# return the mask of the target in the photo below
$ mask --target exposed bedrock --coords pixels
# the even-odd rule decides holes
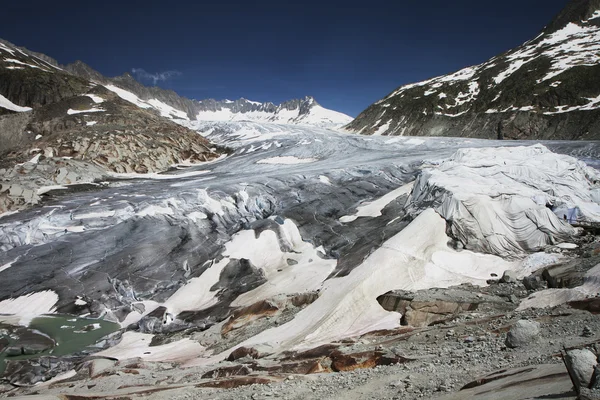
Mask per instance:
[[[462,313],[478,310],[481,305],[485,304],[487,310],[496,310],[502,313],[516,308],[515,304],[508,303],[506,299],[496,295],[486,294],[473,289],[457,287],[445,289],[431,289],[414,292],[402,291],[392,291],[378,297],[377,301],[385,310],[399,312],[402,316],[401,324],[416,327],[422,327],[451,320]]]

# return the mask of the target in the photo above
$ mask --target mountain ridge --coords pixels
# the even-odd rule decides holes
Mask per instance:
[[[113,85],[130,92],[137,96],[142,102],[157,100],[169,106],[186,114],[187,118],[182,118],[180,113],[174,121],[189,126],[195,121],[248,120],[297,124],[304,124],[320,126],[341,126],[351,121],[352,117],[336,111],[324,108],[311,96],[306,96],[302,99],[293,99],[277,104],[270,102],[257,102],[242,98],[235,100],[217,100],[212,98],[200,100],[190,99],[179,95],[175,91],[154,86],[146,86],[139,82],[128,72],[112,78],[108,78],[80,60],[61,67],[76,76],[98,82],[107,87]],[[297,114],[287,115],[279,114],[284,110],[290,111],[297,110]],[[250,114],[257,112],[264,113],[260,115]],[[122,93],[122,97],[126,98],[127,94]],[[314,108],[314,115],[310,115]]]
[[[363,111],[357,118],[344,128],[350,131],[369,135],[456,136],[498,139],[600,139],[600,82],[597,78],[600,70],[600,0],[574,0],[536,37],[483,63],[465,68],[450,74],[434,77],[424,81],[401,86]]]

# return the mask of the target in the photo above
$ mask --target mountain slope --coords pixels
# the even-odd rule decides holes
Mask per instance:
[[[48,57],[33,53],[4,41],[0,40],[0,97],[0,111],[0,115],[16,111],[27,111],[18,107],[36,107],[59,101],[69,97],[83,93],[91,87],[90,82],[84,79],[74,76],[57,66],[56,62]]]
[[[217,101],[213,99],[201,100],[193,100],[180,96],[172,90],[167,90],[157,87],[147,87],[138,82],[128,73],[112,78],[106,78],[80,60],[63,68],[73,74],[102,84],[123,98],[141,107],[154,109],[162,115],[185,126],[194,127],[194,122],[205,121],[243,121],[272,122],[289,124],[312,125],[322,127],[336,127],[344,125],[352,121],[352,117],[339,112],[327,109],[318,104],[314,98],[307,96],[303,99],[296,99],[284,102],[278,105],[270,102],[263,103],[252,101],[242,98],[234,101],[228,100]]]
[[[493,58],[482,64],[465,68],[452,74],[437,77],[421,82],[402,86],[361,113],[346,129],[358,133],[370,135],[453,136],[510,139],[600,139],[600,40],[600,0],[574,0],[535,38],[514,49]]]
[[[162,116],[150,106],[139,107],[126,101],[105,87],[83,77],[76,76],[59,67],[54,60],[3,41],[0,45],[0,212],[38,203],[44,193],[43,187],[98,181],[114,173],[147,173],[165,171],[177,163],[207,161],[220,156],[223,152],[197,133]]]

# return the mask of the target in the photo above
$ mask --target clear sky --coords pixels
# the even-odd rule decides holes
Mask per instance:
[[[308,95],[314,96],[323,106],[355,116],[369,105],[404,84],[451,72],[478,63],[534,37],[566,5],[568,0],[508,0],[496,1],[466,0],[312,1],[232,1],[226,0],[200,1],[36,1],[12,1],[3,3],[0,38],[48,55],[65,64],[80,59],[105,75],[112,76],[135,70],[137,77],[145,83],[172,89],[184,96],[197,99],[233,99],[244,97],[252,100],[279,102]]]

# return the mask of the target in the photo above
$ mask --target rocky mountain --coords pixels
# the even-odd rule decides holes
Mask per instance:
[[[220,156],[223,152],[197,133],[162,116],[149,106],[139,107],[124,99],[88,77],[74,75],[58,66],[54,60],[3,41],[0,46],[0,213],[39,202],[47,187],[97,181],[116,173],[145,173],[165,171],[177,163],[207,161]]]
[[[54,60],[15,46],[5,41],[0,41],[0,115],[18,111],[25,111],[32,107],[37,107],[63,100],[63,99],[85,93],[91,86],[89,81],[72,75],[58,67]]]
[[[141,107],[154,109],[162,115],[185,126],[195,127],[195,122],[214,121],[249,121],[309,125],[324,127],[337,127],[342,126],[352,121],[352,117],[323,107],[313,98],[309,96],[284,102],[278,105],[270,102],[263,103],[249,100],[242,98],[234,101],[209,99],[205,100],[194,100],[183,97],[171,90],[167,90],[157,87],[144,86],[128,73],[112,78],[105,77],[81,61],[64,66],[65,70],[77,76],[100,83],[116,93],[123,98]]]
[[[502,139],[599,139],[600,133],[600,0],[572,0],[562,12],[535,38],[516,48],[499,55],[479,65],[468,67],[453,73],[400,87],[362,112],[346,129],[365,135],[455,136]]]

